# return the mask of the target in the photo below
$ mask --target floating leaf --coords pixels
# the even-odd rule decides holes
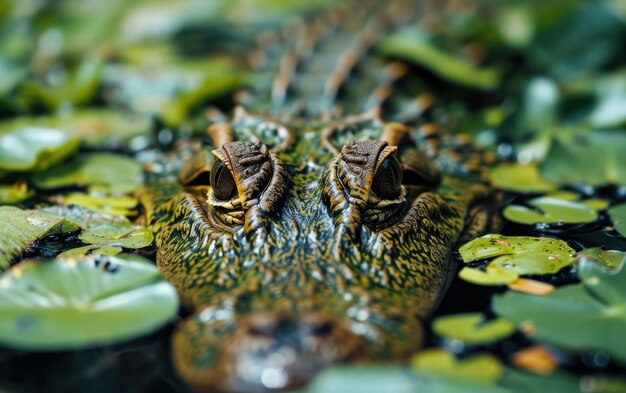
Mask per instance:
[[[106,189],[111,193],[130,192],[136,189],[141,183],[142,170],[138,163],[127,157],[120,155],[105,153],[79,154],[73,160],[35,175],[33,179],[36,186],[43,189],[52,189],[73,186],[95,186]]]
[[[397,33],[382,39],[377,48],[384,54],[406,58],[426,68],[446,80],[466,86],[486,90],[493,89],[500,84],[500,73],[497,69],[475,66],[466,60],[448,53],[435,46],[424,32],[416,28],[404,28]]]
[[[6,204],[10,204],[20,202],[29,198],[34,195],[33,190],[29,189],[27,183],[23,182],[19,182],[12,185],[0,185],[0,203]]]
[[[73,255],[81,255],[87,253],[113,255],[121,251],[121,248],[134,249],[142,248],[151,245],[153,238],[152,232],[146,228],[132,224],[125,216],[106,214],[90,210],[83,207],[74,205],[69,207],[61,206],[55,206],[44,209],[46,212],[70,219],[81,227],[82,231],[79,236],[80,240],[89,245],[78,249],[69,250],[61,254],[62,256]]]
[[[580,202],[588,207],[593,209],[597,211],[601,211],[606,209],[609,205],[609,201],[604,199],[593,198],[591,199],[587,199]]]
[[[555,273],[572,262],[571,257],[575,252],[566,242],[557,239],[541,237],[528,237],[493,235],[487,235],[480,238],[475,239],[462,246],[459,251],[464,262],[468,262],[496,257],[487,267],[487,272],[496,272],[505,271],[516,274],[548,274]],[[504,283],[512,283],[516,278]],[[476,283],[480,282],[467,280]]]
[[[421,374],[439,376],[474,382],[489,384],[495,382],[502,376],[503,370],[503,366],[495,356],[487,354],[478,354],[461,361],[457,360],[453,354],[443,349],[437,348],[423,350],[413,357],[411,364],[414,370]]]
[[[141,248],[149,246],[152,242],[153,236],[152,232],[146,228],[133,226],[132,224],[121,221],[119,222],[89,228],[80,234],[79,238],[85,243],[102,246],[117,247],[121,247],[133,249]]]
[[[88,245],[67,250],[59,254],[57,258],[77,257],[89,255],[106,255],[113,256],[118,254],[123,251],[122,247],[112,246]]]
[[[541,223],[565,223],[572,224],[593,222],[599,217],[596,210],[582,203],[574,202],[554,198],[542,197],[533,199],[527,203],[534,208],[518,205],[511,205],[506,207],[503,212],[504,216],[509,220],[514,222],[531,225]]]
[[[622,236],[626,237],[626,203],[613,206],[608,209],[608,213],[614,226],[617,230]]]
[[[4,273],[0,280],[0,313],[4,316],[0,321],[0,344],[14,348],[36,350],[61,350],[113,343],[142,335],[154,330],[172,318],[177,312],[179,303],[175,289],[161,278],[158,269],[148,261],[138,262],[138,256],[130,260],[113,257],[90,257],[92,258],[24,262]]]
[[[570,191],[558,190],[560,191],[553,192],[549,194],[545,195],[545,197],[549,198],[566,200],[567,201],[577,201],[582,197],[578,193]]]
[[[546,179],[559,184],[584,183],[594,186],[600,186],[608,184],[617,184],[622,185],[626,184],[626,172],[622,169],[626,167],[626,157],[623,153],[626,149],[626,134],[622,131],[609,131],[595,130],[591,132],[562,132],[557,134],[545,159],[540,168],[541,175]]]
[[[77,231],[79,227],[77,224],[67,219],[40,211],[30,210],[22,210],[16,207],[2,206],[0,209],[0,270],[6,269],[14,258],[21,254],[36,241],[47,235]]]
[[[623,24],[608,8],[604,2],[591,2],[576,8],[575,12],[567,14],[553,27],[537,35],[529,54],[529,60],[542,69],[546,69],[558,78],[565,78],[600,68],[611,60],[622,45]],[[585,46],[587,50],[581,50],[581,45]]]
[[[623,333],[626,329],[626,293],[623,289],[626,285],[626,270],[623,262],[618,268],[611,270],[597,263],[591,258],[581,255],[578,259],[577,269],[583,284],[570,285],[558,288],[555,292],[546,296],[536,296],[510,292],[495,297],[493,303],[495,312],[522,327],[535,338],[573,350],[604,350],[626,365],[626,337]]]
[[[593,260],[596,264],[602,265],[610,269],[614,269],[619,267],[626,259],[626,252],[614,250],[604,250],[598,247],[592,248],[587,248],[581,251],[576,254],[576,258],[579,259],[584,258],[589,260]]]
[[[64,132],[54,129],[34,127],[22,127],[0,135],[0,170],[9,171],[28,171],[43,170],[61,161],[77,149],[79,144],[79,140],[71,138]]]
[[[137,137],[144,138],[143,146],[149,144],[149,134],[152,124],[148,116],[119,110],[105,109],[83,109],[69,113],[65,113],[55,116],[23,117],[16,117],[0,125],[0,132],[31,127],[36,127],[44,129],[52,128],[62,130],[70,138],[81,141],[84,145],[93,148],[106,148],[132,147],[130,141]]]
[[[433,393],[505,393],[510,391],[485,382],[437,375],[415,374],[407,372],[406,368],[394,367],[351,366],[353,367],[339,366],[324,371],[314,379],[310,386],[304,389],[301,393],[379,393],[383,392],[404,393],[426,392]]]
[[[464,262],[470,262],[505,255],[521,254],[529,251],[545,253],[547,255],[553,255],[560,258],[565,258],[570,255],[574,254],[574,250],[569,247],[566,242],[556,239],[544,237],[506,236],[494,234],[490,234],[473,240],[462,246],[459,251]]]
[[[509,336],[515,332],[515,326],[510,322],[504,319],[498,319],[486,320],[482,314],[478,313],[469,313],[465,314],[457,314],[445,316],[438,318],[433,322],[432,327],[433,331],[437,334],[444,337],[461,341],[465,343],[473,345],[478,344],[484,344],[500,340]]]
[[[555,190],[557,186],[554,184],[546,181],[540,177],[538,167],[533,164],[524,165],[518,164],[502,164],[495,167],[490,170],[490,176],[492,184],[497,187],[508,191],[512,191],[520,193],[540,193],[549,192]]]
[[[464,280],[479,285],[505,285],[516,281],[519,277],[517,273],[497,267],[487,266],[485,271],[479,269],[467,267],[463,267],[459,273],[459,277]]]
[[[136,214],[136,211],[128,210],[133,208],[139,203],[135,197],[127,196],[102,196],[83,193],[72,193],[63,197],[63,204],[68,205],[80,205],[94,211],[107,214],[120,215],[125,215],[127,216]]]
[[[561,372],[555,372],[549,375],[544,375],[508,368],[505,372],[499,384],[509,392],[538,393],[550,392],[567,393],[571,393],[580,392],[589,393],[589,390],[582,390],[580,378],[569,373]]]

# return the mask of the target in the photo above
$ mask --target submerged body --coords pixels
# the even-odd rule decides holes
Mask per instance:
[[[335,363],[402,360],[418,349],[422,340],[422,322],[439,302],[456,267],[450,263],[455,246],[463,236],[475,236],[485,229],[490,190],[480,175],[482,156],[471,149],[466,140],[442,135],[431,125],[415,126],[384,121],[379,110],[372,109],[361,115],[344,116],[335,104],[326,107],[328,88],[323,89],[321,98],[294,111],[282,83],[282,67],[274,80],[271,96],[276,108],[292,108],[280,116],[255,116],[237,108],[232,121],[213,124],[208,131],[209,141],[186,143],[149,169],[142,201],[157,243],[157,263],[166,278],[174,284],[195,313],[180,324],[173,338],[174,365],[182,378],[195,388],[216,388],[229,391],[251,391],[288,388],[303,385],[321,368]],[[336,94],[332,102],[342,104]]]

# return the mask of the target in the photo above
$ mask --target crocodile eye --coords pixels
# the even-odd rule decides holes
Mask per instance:
[[[216,161],[211,170],[210,179],[210,183],[213,188],[213,193],[216,199],[226,201],[232,199],[237,192],[236,183],[231,173],[222,161]]]
[[[402,180],[402,173],[399,162],[394,155],[389,155],[382,163],[375,174],[372,185],[372,190],[378,197],[386,199],[392,199],[398,196],[401,188]]]

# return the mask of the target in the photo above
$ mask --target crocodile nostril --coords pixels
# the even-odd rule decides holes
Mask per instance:
[[[248,321],[247,333],[252,337],[259,338],[275,338],[280,332],[280,331],[285,329],[289,323],[287,320],[281,317],[273,315],[256,315],[251,318]]]
[[[275,336],[277,330],[276,326],[261,325],[259,326],[250,326],[248,329],[248,334],[253,337],[262,338],[270,338]]]
[[[310,324],[310,334],[317,337],[324,337],[328,336],[333,332],[334,328],[334,323],[331,321],[321,321],[321,322]]]

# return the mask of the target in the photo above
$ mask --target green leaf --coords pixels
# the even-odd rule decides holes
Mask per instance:
[[[426,392],[431,393],[504,393],[509,391],[488,383],[436,375],[416,374],[409,373],[405,368],[377,366],[337,366],[321,372],[306,389],[300,393],[379,393],[383,392],[404,393]]]
[[[20,202],[25,200],[29,198],[34,195],[34,191],[28,188],[28,185],[24,182],[19,182],[12,185],[4,185],[0,184],[0,203],[5,204],[10,204]]]
[[[451,82],[470,87],[483,90],[495,89],[500,83],[500,73],[497,69],[475,66],[466,60],[446,52],[434,45],[426,34],[417,28],[409,27],[382,39],[376,47],[385,55],[402,57],[428,69],[442,78]]]
[[[613,206],[608,209],[608,213],[615,228],[622,236],[626,237],[626,203]]]
[[[529,54],[529,58],[538,68],[550,70],[552,74],[560,78],[565,78],[600,68],[612,59],[622,45],[623,23],[611,13],[604,2],[588,2],[577,8],[575,13],[563,15],[562,22],[542,34],[538,34]],[[586,50],[581,50],[581,45],[585,47]]]
[[[579,392],[590,393],[590,390],[582,389],[583,384],[579,377],[569,373],[558,371],[549,375],[541,375],[510,368],[507,368],[502,379],[498,384],[510,392],[537,393],[543,393],[547,392],[554,393],[572,393]],[[602,391],[591,390],[598,393]]]
[[[549,194],[545,195],[545,197],[549,198],[566,200],[567,201],[577,201],[582,197],[578,193],[570,191],[558,190],[560,191],[553,192]]]
[[[503,270],[519,274],[554,274],[572,262],[571,256],[575,254],[574,250],[568,246],[566,242],[557,239],[541,237],[527,237],[492,235],[487,235],[480,238],[475,239],[461,247],[459,251],[464,262],[468,262],[490,258],[498,257],[489,264],[487,268]]]
[[[561,199],[545,197],[532,199],[527,203],[534,208],[518,205],[511,205],[506,207],[503,212],[504,216],[509,220],[515,222],[530,225],[540,223],[565,223],[570,224],[587,223],[595,221],[598,217],[597,211],[583,203],[568,201]]]
[[[543,193],[553,191],[558,187],[554,184],[546,181],[540,177],[538,167],[533,164],[526,165],[518,164],[502,164],[490,169],[490,175],[491,181],[493,185],[504,190],[522,193]]]
[[[505,338],[514,333],[516,329],[512,323],[502,318],[489,320],[485,320],[484,316],[479,313],[467,313],[465,314],[456,314],[440,317],[433,321],[432,328],[435,333],[446,338],[458,340],[471,345],[491,343]]]
[[[127,216],[136,214],[136,212],[128,209],[131,209],[138,205],[138,201],[135,197],[129,196],[108,196],[94,195],[83,193],[72,193],[62,198],[62,203],[66,205],[77,205],[82,206],[94,211],[107,214],[118,215],[125,215]]]
[[[546,158],[539,169],[541,174],[546,180],[561,184],[584,183],[594,186],[601,186],[609,184],[626,185],[626,177],[626,157],[623,153],[626,149],[626,136],[623,131],[609,131],[595,130],[591,132],[582,133],[578,132],[561,132],[556,135]]]
[[[559,258],[567,258],[576,252],[563,241],[552,238],[541,237],[507,236],[491,234],[473,240],[462,246],[459,251],[464,262],[468,262],[490,258],[503,255],[509,255],[520,254],[531,251],[536,252],[541,252]]]
[[[79,145],[79,140],[71,138],[64,132],[54,129],[35,127],[24,127],[15,129],[9,132],[0,134],[0,170],[7,171],[33,171],[44,170],[61,161],[76,150]]]
[[[129,223],[122,221],[106,224],[94,227],[90,227],[80,234],[79,237],[84,243],[102,246],[117,247],[121,247],[135,249],[146,247],[152,243],[153,239],[153,235],[151,231],[144,227],[136,227]]]
[[[485,272],[479,269],[467,267],[462,268],[458,275],[460,278],[468,282],[479,285],[505,285],[513,282],[519,278],[518,274],[509,270],[491,266],[487,266]]]
[[[551,294],[544,296],[527,295],[511,291],[495,297],[493,303],[496,313],[515,323],[533,337],[572,350],[604,350],[621,363],[626,364],[626,337],[623,333],[626,329],[626,293],[623,289],[626,285],[626,272],[623,261],[617,269],[610,270],[582,253],[578,259],[577,268],[583,285],[577,284],[561,287]]]
[[[43,212],[34,210],[22,210],[16,207],[4,206],[0,206],[0,270],[6,269],[12,260],[24,252],[30,246],[38,240],[45,236],[52,234],[72,232],[78,230],[79,226],[75,223],[67,219]]]
[[[126,217],[119,215],[113,215],[90,210],[80,206],[72,206],[68,207],[60,206],[55,206],[44,209],[46,212],[70,219],[77,223],[83,229],[78,238],[85,243],[103,249],[96,252],[109,255],[116,249],[122,248],[135,249],[142,248],[151,245],[153,238],[153,234],[149,229],[132,224]],[[96,247],[92,247],[90,250],[85,248],[78,251],[74,251],[69,254],[86,252],[90,251],[95,252]]]
[[[589,116],[589,121],[593,127],[600,128],[616,127],[626,125],[626,112],[622,109],[626,107],[626,69],[623,68],[618,72],[604,76],[595,80],[595,92],[597,103],[593,110]]]
[[[4,316],[0,321],[0,344],[13,348],[43,351],[57,351],[112,343],[133,338],[151,332],[164,324],[176,314],[179,304],[175,289],[161,278],[158,269],[148,261],[138,262],[136,256],[133,261],[114,257],[90,257],[92,258],[40,261],[26,261],[6,272],[0,278],[0,313]]]
[[[117,255],[123,251],[122,247],[93,245],[88,245],[67,250],[59,254],[57,257],[60,258],[77,257],[91,255],[107,255],[112,256]]]
[[[461,361],[457,360],[453,354],[441,348],[423,350],[413,357],[411,364],[413,369],[420,374],[452,378],[470,382],[481,383],[488,385],[498,380],[502,375],[504,369],[501,363],[495,356],[488,354],[478,354]]]
[[[107,153],[78,154],[73,160],[35,175],[32,180],[39,189],[52,189],[73,186],[90,186],[105,189],[111,193],[122,193],[131,192],[138,188],[141,183],[142,175],[141,166],[133,160],[125,156]]]
[[[604,250],[598,247],[592,248],[587,248],[578,252],[576,255],[577,259],[585,258],[587,260],[594,261],[596,264],[604,266],[610,269],[615,269],[619,267],[623,263],[626,258],[626,252],[614,250]]]
[[[70,138],[80,140],[83,145],[93,148],[111,147],[116,148],[121,146],[128,147],[136,137],[144,138],[143,144],[149,143],[149,132],[151,128],[151,120],[145,115],[110,109],[95,109],[89,108],[60,114],[56,116],[25,117],[16,117],[0,124],[0,134],[4,131],[31,127],[44,128],[52,128],[62,130]]]

